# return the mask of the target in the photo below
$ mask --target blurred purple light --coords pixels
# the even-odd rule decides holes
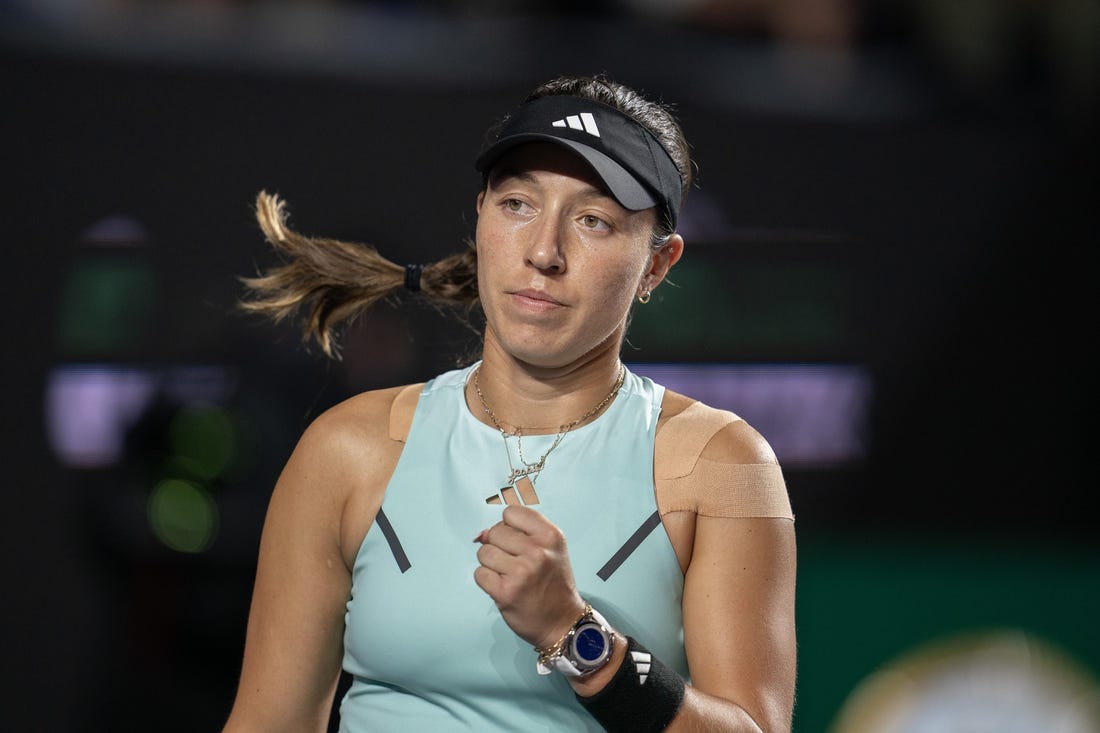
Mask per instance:
[[[46,395],[46,426],[50,444],[57,458],[66,465],[81,468],[102,468],[116,463],[122,456],[126,431],[133,425],[155,396],[156,379],[149,371],[97,365],[73,365],[56,367],[50,375]]]
[[[46,389],[45,420],[49,443],[56,457],[66,466],[85,469],[105,468],[116,464],[122,459],[126,434],[141,417],[145,410],[159,397],[174,405],[220,404],[229,399],[235,391],[238,382],[235,370],[221,366],[184,365],[158,370],[103,364],[72,364],[55,367],[50,374]]]
[[[782,463],[818,468],[833,467],[860,461],[864,457],[867,418],[872,391],[871,379],[865,368],[851,365],[779,364],[772,365],[639,363],[629,365],[633,372],[648,377],[672,390],[700,400],[714,407],[731,411],[742,417],[766,438]]]

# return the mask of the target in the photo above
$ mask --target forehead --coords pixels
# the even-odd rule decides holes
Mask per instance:
[[[534,142],[517,146],[503,155],[490,171],[489,178],[490,185],[513,176],[525,177],[537,173],[552,173],[576,180],[604,196],[611,197],[607,187],[589,164],[577,154],[565,147],[551,143]]]

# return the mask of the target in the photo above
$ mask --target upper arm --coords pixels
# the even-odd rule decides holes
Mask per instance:
[[[239,689],[226,730],[323,731],[327,726],[333,697],[340,674],[345,605],[350,593],[351,577],[342,542],[347,506],[362,504],[362,495],[380,494],[383,487],[376,486],[377,446],[384,446],[384,438],[375,439],[370,425],[383,421],[371,420],[372,410],[342,408],[322,415],[305,431],[279,477],[269,503],[262,534]]]
[[[795,571],[795,542],[793,521],[769,517],[739,518],[698,517],[695,549],[685,581],[683,606],[685,646],[693,686],[700,691],[731,701],[744,709],[764,731],[789,731],[794,697],[796,661],[794,603]]]
[[[796,671],[795,600],[796,556],[794,522],[787,516],[730,516],[736,511],[710,517],[701,512],[695,516],[694,540],[685,580],[683,605],[685,646],[694,689],[729,701],[744,709],[765,732],[790,730]],[[713,462],[744,466],[775,466],[775,458],[766,442],[747,424],[739,420],[726,426],[708,443],[701,457]],[[762,503],[766,506],[778,505],[781,515],[785,494],[780,499]],[[708,492],[722,492],[723,486],[709,486]],[[764,490],[776,492],[772,485]]]

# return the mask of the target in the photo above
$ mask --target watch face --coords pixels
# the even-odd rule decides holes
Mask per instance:
[[[571,645],[574,659],[576,664],[583,667],[592,667],[602,664],[608,655],[609,649],[609,642],[607,634],[597,623],[586,623],[578,628],[573,637]]]

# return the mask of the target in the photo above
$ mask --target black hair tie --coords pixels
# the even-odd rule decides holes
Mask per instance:
[[[423,266],[416,264],[408,264],[405,268],[404,285],[405,289],[411,292],[419,292],[421,288],[420,284]]]

